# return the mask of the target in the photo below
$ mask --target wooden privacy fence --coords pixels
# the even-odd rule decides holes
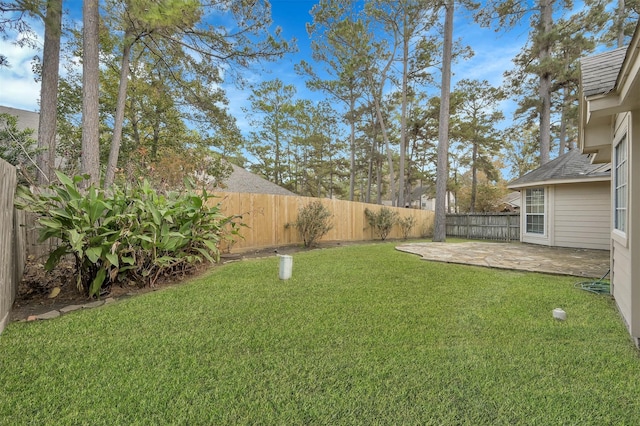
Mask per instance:
[[[446,236],[467,238],[472,239],[480,239],[512,242],[511,241],[520,241],[520,213],[507,212],[503,213],[483,213],[449,214],[446,215]]]
[[[16,169],[4,160],[0,159],[0,333],[4,330],[9,318],[10,311],[16,295],[18,283],[22,277],[26,256],[26,246],[23,222],[25,217],[24,212],[15,210],[14,205],[14,196],[17,182]]]
[[[241,222],[248,226],[241,228],[240,233],[245,238],[240,238],[230,247],[222,248],[234,252],[241,252],[249,249],[282,246],[304,243],[293,223],[297,220],[299,209],[314,201],[320,201],[333,215],[331,221],[333,228],[319,241],[365,241],[379,238],[366,221],[365,210],[379,211],[383,206],[339,200],[265,194],[239,193],[229,193],[221,192],[214,194],[218,197],[209,201],[213,204],[220,203],[223,214],[243,216]],[[434,214],[430,211],[391,207],[387,207],[398,212],[400,217],[414,216],[416,223],[409,236],[413,238],[430,235],[433,228]],[[403,236],[400,227],[396,224],[387,238],[395,239]]]

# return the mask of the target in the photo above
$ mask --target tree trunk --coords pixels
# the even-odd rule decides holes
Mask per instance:
[[[374,146],[372,143],[367,164],[367,177],[365,193],[365,203],[370,203],[371,199],[371,191],[373,174],[374,150]]]
[[[40,108],[38,138],[38,147],[44,151],[38,156],[38,184],[47,184],[53,180],[55,167],[56,147],[57,98],[59,75],[60,48],[62,25],[62,0],[48,0],[46,8],[44,42],[42,68],[42,76],[40,98]]]
[[[95,0],[84,0],[83,5],[83,93],[82,116],[82,146],[81,167],[83,174],[89,174],[89,180],[85,182],[87,186],[93,184],[98,185],[100,176],[99,151],[99,2]]]
[[[354,120],[355,108],[355,95],[352,88],[350,94],[349,114],[350,130],[350,171],[349,200],[354,201],[355,183],[355,153],[356,149],[355,144],[355,124]]]
[[[403,38],[403,51],[402,64],[403,68],[402,75],[402,94],[401,117],[400,151],[399,166],[399,189],[398,198],[400,207],[405,207],[405,164],[407,147],[406,140],[406,126],[407,104],[407,91],[408,67],[409,45],[409,40],[406,33]],[[405,12],[403,29],[406,31],[407,25],[407,17]]]
[[[280,141],[279,137],[280,135],[280,131],[278,123],[279,118],[276,115],[275,139],[274,165],[274,183],[277,185],[281,185],[280,166]],[[276,107],[276,114],[278,114],[278,110]]]
[[[477,167],[476,160],[477,162],[478,144],[474,141],[472,149],[472,180],[470,202],[470,211],[472,214],[475,210],[476,199],[477,189]]]
[[[546,71],[542,71],[540,75],[539,85],[540,107],[540,164],[543,165],[550,161],[551,131],[551,102],[552,80],[550,72]],[[539,53],[539,60],[540,66],[544,69],[546,64],[551,56],[551,46],[548,39],[552,28],[552,10],[553,0],[540,0],[540,29],[538,35],[542,40]]]
[[[161,120],[159,119],[160,115],[158,109],[155,109],[155,115],[156,117],[153,124],[153,129],[151,143],[150,158],[152,162],[156,162],[159,148],[160,140],[160,132]]]
[[[378,98],[374,95],[374,100],[378,119],[380,123],[381,131],[385,145],[389,167],[389,185],[391,201],[393,206],[396,206],[395,177],[393,165],[393,159],[388,137]]]
[[[451,71],[453,36],[453,24],[455,0],[447,0],[445,7],[445,17],[443,51],[441,93],[441,101],[439,118],[437,163],[436,180],[436,194],[435,217],[433,241],[438,242],[444,242],[446,239],[446,204],[448,173],[449,130],[450,98]]]
[[[131,43],[129,39],[131,35],[128,29],[124,37],[123,55],[121,62],[121,69],[119,86],[112,139],[110,149],[109,157],[106,170],[104,185],[105,189],[110,187],[114,181],[118,160],[122,137],[122,131],[126,104],[127,82],[128,84]]]
[[[371,203],[371,189],[373,185],[374,170],[377,174],[377,156],[378,152],[377,141],[377,130],[375,114],[372,111],[371,116],[371,130],[372,140],[371,147],[369,155],[369,168],[368,173],[367,192],[367,196],[365,200],[366,203]]]
[[[329,195],[329,199],[333,199],[333,176],[334,170],[333,163],[333,159],[331,154],[329,154],[330,170],[330,182]]]
[[[567,107],[567,99],[569,95],[568,87],[563,87],[563,96],[561,116],[560,126],[559,143],[559,157],[565,153],[565,148],[567,148],[567,125],[566,121],[568,120],[566,111]]]
[[[381,159],[376,159],[376,183],[377,187],[376,202],[378,205],[382,204],[382,163],[383,165],[382,157],[379,158]]]

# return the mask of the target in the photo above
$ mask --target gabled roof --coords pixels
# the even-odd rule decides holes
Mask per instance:
[[[19,130],[32,129],[34,132],[32,136],[33,139],[37,140],[38,136],[39,122],[39,113],[5,106],[0,106],[0,113],[12,115],[17,117],[17,127]]]
[[[535,186],[545,184],[568,183],[610,180],[610,164],[592,164],[590,154],[581,154],[579,150],[571,150],[540,167],[509,183],[508,188],[512,189]]]
[[[296,194],[242,168],[231,163],[233,170],[229,177],[216,189],[223,192],[256,193],[294,196]]]
[[[429,184],[423,186],[419,186],[413,189],[411,193],[411,197],[414,201],[419,199],[424,195],[433,195],[434,191],[433,185]]]
[[[520,192],[516,191],[512,191],[500,199],[500,202],[506,204],[516,207],[520,207],[521,205],[521,196]]]

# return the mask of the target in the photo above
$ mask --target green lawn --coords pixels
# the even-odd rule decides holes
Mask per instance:
[[[11,324],[0,337],[0,424],[110,424],[300,424],[569,425],[637,424],[640,415],[640,359],[610,299],[573,288],[578,279],[427,262],[412,255],[395,251],[392,244],[377,244],[311,251],[294,255],[293,279],[279,281],[277,257],[228,264],[186,284],[49,321]],[[566,322],[554,321],[551,310],[562,306],[569,316]]]

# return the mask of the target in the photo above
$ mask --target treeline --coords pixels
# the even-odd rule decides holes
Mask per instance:
[[[309,88],[318,92],[321,101],[297,98],[296,86],[276,78],[250,86],[248,116],[252,130],[242,133],[229,110],[225,84],[243,84],[248,71],[295,51],[295,40],[285,40],[271,18],[270,4],[265,1],[129,0],[83,1],[83,27],[66,21],[63,0],[0,2],[0,31],[4,36],[17,33],[22,44],[34,43],[32,23],[45,27],[44,51],[35,66],[43,83],[39,140],[33,152],[38,164],[30,178],[43,184],[55,178],[53,170],[60,167],[68,174],[84,173],[108,187],[115,180],[134,180],[143,175],[159,186],[178,187],[185,175],[209,175],[211,185],[226,175],[228,161],[243,166],[301,195],[340,198],[377,203],[389,200],[396,205],[409,205],[424,194],[435,198],[436,182],[446,182],[451,207],[460,210],[491,210],[504,192],[501,170],[507,168],[515,178],[548,161],[552,152],[562,153],[574,147],[577,136],[578,59],[603,46],[623,46],[638,20],[639,0],[610,3],[588,0],[578,9],[571,2],[491,0],[483,3],[423,0],[319,0],[312,8],[307,28],[312,48],[312,61],[297,63],[296,72]],[[493,87],[486,81],[460,78],[450,91],[440,92],[445,64],[465,61],[474,54],[463,39],[454,40],[447,58],[443,26],[446,10],[458,18],[464,14],[490,30],[505,33],[515,27],[529,27],[529,37],[506,74],[503,87]],[[518,103],[514,116],[506,118],[502,108],[507,98]],[[446,167],[437,168],[438,149],[445,142]],[[446,135],[442,136],[443,105],[448,122]],[[0,66],[10,66],[4,57],[0,56]],[[61,77],[58,73],[59,64],[66,68]]]

